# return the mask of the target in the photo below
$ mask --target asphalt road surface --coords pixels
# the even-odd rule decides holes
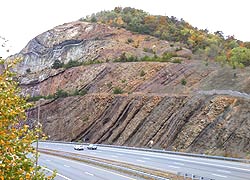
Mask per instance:
[[[133,150],[114,148],[104,147],[100,147],[96,150],[87,150],[87,148],[82,151],[77,151],[73,149],[73,144],[52,143],[46,142],[40,142],[39,145],[40,148],[44,148],[80,154],[91,155],[95,157],[99,157],[119,161],[135,164],[146,167],[163,170],[163,171],[175,173],[180,172],[184,173],[193,174],[217,180],[250,180],[250,164],[235,162],[203,158],[183,156],[181,155],[174,155],[162,153],[149,152],[143,151]],[[62,169],[62,172],[69,172]],[[56,167],[49,164],[50,167]],[[38,160],[40,161],[43,156]],[[61,165],[60,161],[57,162]],[[71,166],[66,163],[65,165]],[[89,173],[92,174],[93,170]],[[118,179],[117,177],[113,179]]]
[[[111,170],[108,170],[104,169],[94,166],[82,163],[77,161],[66,159],[60,157],[48,155],[42,153],[40,157],[39,158],[39,165],[41,165],[45,171],[46,175],[51,175],[54,169],[55,170],[56,168],[57,173],[56,180],[136,180],[139,178],[133,177],[129,177],[128,175],[120,174]]]

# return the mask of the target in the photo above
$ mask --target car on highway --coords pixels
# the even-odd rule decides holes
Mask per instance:
[[[92,150],[96,150],[97,148],[97,146],[93,144],[89,144],[87,147],[87,149]]]
[[[84,150],[84,146],[82,145],[74,145],[74,150]]]

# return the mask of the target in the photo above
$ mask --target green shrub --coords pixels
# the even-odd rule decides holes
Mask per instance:
[[[119,87],[114,87],[113,92],[113,94],[122,94],[123,92],[123,90]]]
[[[30,97],[26,100],[30,102],[31,101],[37,101],[42,98],[44,98],[44,96],[38,95],[40,96],[36,96]]]
[[[76,61],[70,60],[68,63],[63,66],[63,67],[67,69],[72,67],[76,67],[81,65],[84,64],[78,61]]]
[[[42,99],[47,99],[62,98],[70,96],[78,96],[76,95],[85,96],[83,95],[87,94],[87,90],[83,89],[84,90],[77,90],[77,89],[72,92],[74,93],[70,93],[70,94],[63,90],[56,90],[58,91],[54,94],[51,94],[47,96],[43,96],[41,95],[37,96],[29,97],[27,101],[39,101],[37,100],[44,98]]]
[[[141,61],[152,61],[152,58],[148,56],[145,56],[141,58]]]
[[[122,83],[125,83],[126,81],[126,79],[121,80]]]
[[[65,91],[61,89],[57,90],[57,92],[55,94],[56,99],[57,98],[61,98],[62,96],[62,98],[67,97],[70,95]]]
[[[164,53],[161,59],[164,63],[164,61],[168,61],[173,57],[177,57],[177,54],[172,52],[164,52]]]
[[[52,68],[55,69],[62,68],[64,65],[65,64],[59,61],[60,60],[55,60],[53,64],[52,63]]]
[[[120,56],[118,60],[120,62],[126,62],[127,61],[127,57],[125,52],[123,52]]]
[[[135,56],[130,56],[127,58],[127,62],[137,62],[138,60],[139,59]]]
[[[79,95],[83,96],[87,94],[87,90],[84,89],[79,91]]]
[[[185,79],[181,79],[181,84],[185,86],[187,82]]]

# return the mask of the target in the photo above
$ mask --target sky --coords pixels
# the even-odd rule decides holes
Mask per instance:
[[[2,0],[0,3],[1,10],[0,21],[0,56],[4,58],[12,54],[17,53],[34,37],[58,25],[77,20],[88,15],[104,10],[111,10],[118,6],[121,7],[132,7],[141,9],[153,15],[159,15],[174,16],[179,19],[182,18],[192,25],[201,29],[207,29],[211,32],[220,31],[224,32],[224,35],[233,35],[238,39],[244,41],[250,41],[250,25],[249,21],[250,17],[249,13],[250,1],[248,0],[166,0],[69,0]],[[4,41],[1,37],[5,37]]]

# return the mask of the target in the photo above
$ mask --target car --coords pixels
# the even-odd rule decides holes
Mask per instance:
[[[97,148],[97,146],[93,144],[89,144],[87,147],[87,149],[92,150],[96,150]]]
[[[75,145],[74,148],[74,150],[84,150],[84,146],[82,145]]]

